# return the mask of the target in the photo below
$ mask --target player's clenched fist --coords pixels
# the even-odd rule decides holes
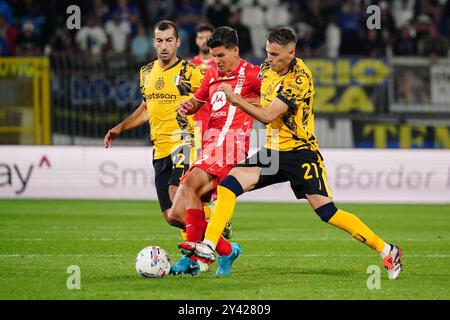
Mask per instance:
[[[230,103],[234,103],[236,99],[236,94],[235,94],[231,85],[227,83],[223,83],[219,85],[217,91],[223,91],[225,94],[227,99]]]
[[[182,116],[184,116],[189,115],[193,113],[194,106],[192,102],[189,100],[185,100],[181,102],[178,108],[178,113]]]

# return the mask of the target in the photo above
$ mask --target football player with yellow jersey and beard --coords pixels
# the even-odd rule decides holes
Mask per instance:
[[[214,249],[225,225],[232,217],[237,197],[245,192],[265,187],[277,183],[289,181],[292,189],[298,199],[306,198],[321,220],[346,231],[359,241],[369,246],[381,255],[390,280],[398,278],[402,269],[400,247],[383,241],[356,216],[343,210],[337,208],[333,201],[331,192],[328,186],[325,169],[314,131],[314,116],[313,112],[314,90],[312,74],[303,61],[295,56],[296,38],[293,32],[287,28],[276,28],[269,33],[266,44],[267,59],[261,66],[261,108],[248,103],[240,96],[234,93],[229,85],[223,84],[218,89],[224,91],[230,103],[267,125],[267,144],[255,154],[233,168],[227,177],[222,180],[217,188],[218,199],[202,243],[185,242],[184,248],[191,250],[191,254],[211,261],[215,260]],[[277,163],[276,170],[271,165]]]
[[[157,53],[157,59],[141,68],[140,73],[140,86],[143,100],[139,107],[127,118],[108,131],[104,139],[104,143],[107,148],[112,146],[112,141],[125,131],[142,125],[148,121],[150,125],[150,136],[153,146],[153,164],[155,171],[155,185],[160,206],[164,216],[169,224],[184,229],[184,222],[172,218],[168,214],[181,177],[189,169],[191,158],[194,154],[194,148],[190,148],[194,142],[193,117],[182,117],[176,112],[181,101],[188,99],[199,86],[203,77],[203,73],[200,68],[182,59],[177,56],[177,48],[181,45],[176,25],[172,21],[164,20],[154,24],[153,44]]]

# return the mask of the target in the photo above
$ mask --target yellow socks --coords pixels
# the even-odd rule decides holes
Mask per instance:
[[[339,209],[331,218],[328,222],[329,223],[339,228],[344,230],[352,235],[352,237],[374,249],[379,253],[384,249],[386,243],[381,239],[370,229],[357,217],[352,214]]]
[[[217,187],[218,199],[214,209],[214,213],[211,218],[206,231],[204,239],[209,244],[215,247],[225,227],[227,222],[230,221],[233,215],[236,202],[236,193],[227,188],[220,185]]]
[[[205,216],[205,220],[209,220],[211,216],[212,212],[211,208],[209,206],[205,205],[204,207],[203,205],[203,209]]]

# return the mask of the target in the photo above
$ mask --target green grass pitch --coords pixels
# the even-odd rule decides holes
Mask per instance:
[[[194,277],[186,275],[161,279],[145,279],[137,275],[134,264],[137,253],[146,245],[158,245],[167,250],[174,262],[179,256],[177,245],[180,240],[179,230],[167,225],[160,214],[158,203],[148,201],[101,201],[1,200],[0,208],[0,299],[309,299],[450,299],[450,205],[338,205],[343,209],[356,214],[386,241],[394,241],[402,246],[404,255],[404,271],[397,281],[388,280],[379,256],[344,232],[322,222],[306,204],[256,203],[239,203],[233,219],[234,233],[233,241],[241,243],[243,254],[235,262],[233,274],[226,278],[215,278],[216,263],[212,265],[210,272]],[[79,265],[81,273],[81,290],[68,290],[66,284],[68,277],[67,268],[72,265]],[[380,266],[381,274],[380,289],[367,289],[368,274],[367,270],[370,265]]]

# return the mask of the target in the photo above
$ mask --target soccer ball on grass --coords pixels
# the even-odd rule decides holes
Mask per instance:
[[[161,278],[165,277],[169,273],[171,266],[170,259],[165,250],[157,246],[148,246],[140,251],[137,256],[136,261],[136,269],[137,273],[144,277],[151,278]]]

